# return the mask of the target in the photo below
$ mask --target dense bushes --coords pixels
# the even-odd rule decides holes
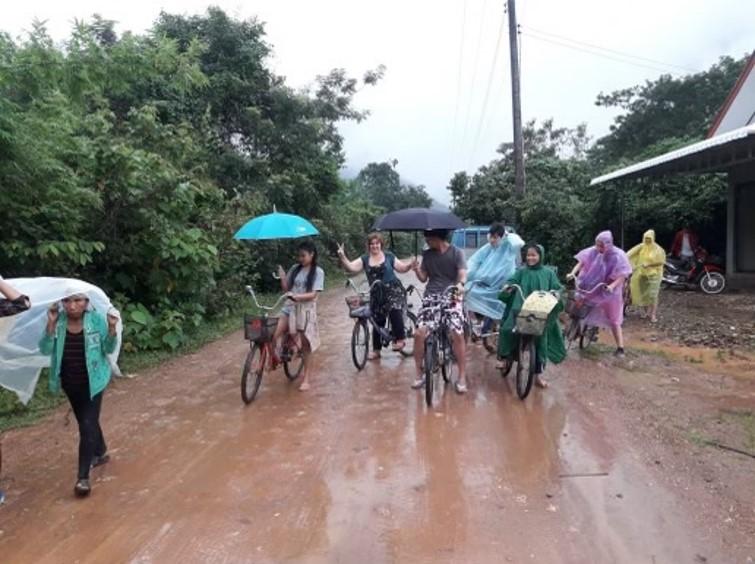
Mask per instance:
[[[64,46],[56,47],[40,23],[21,44],[0,34],[0,272],[7,276],[51,275],[81,277],[102,286],[121,306],[126,316],[126,348],[138,349],[181,346],[188,329],[234,305],[245,283],[271,283],[266,274],[290,247],[233,242],[233,232],[252,216],[278,209],[309,216],[322,230],[324,248],[335,247],[335,240],[345,240],[356,246],[379,210],[338,177],[344,159],[337,122],[364,118],[351,102],[360,85],[375,84],[383,69],[367,72],[361,81],[350,78],[341,69],[317,78],[310,91],[294,91],[268,68],[264,27],[255,20],[237,21],[215,8],[203,16],[186,17],[163,14],[147,34],[116,36],[112,23],[96,16],[91,23],[78,23]]]

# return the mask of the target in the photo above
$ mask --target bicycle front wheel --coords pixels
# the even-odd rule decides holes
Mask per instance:
[[[585,326],[580,336],[579,345],[580,349],[584,350],[588,348],[593,342],[597,341],[597,336],[600,328],[593,326]]]
[[[260,387],[267,357],[266,349],[255,342],[252,346],[247,356],[242,370],[241,387],[241,393],[242,399],[245,404],[249,404],[255,399]]]
[[[447,384],[452,382],[454,376],[453,371],[455,363],[452,346],[447,333],[446,333],[441,336],[440,353],[441,372],[444,382]]]
[[[427,406],[432,408],[434,390],[435,386],[436,364],[438,361],[437,344],[435,340],[431,338],[425,340],[424,363],[425,397]]]
[[[518,397],[523,400],[529,395],[534,381],[537,363],[535,345],[535,340],[533,336],[521,335],[519,341],[519,355],[516,376],[516,388]]]
[[[352,334],[351,343],[351,347],[352,359],[355,366],[360,371],[365,367],[369,350],[369,333],[367,323],[363,320],[359,320],[355,322]]]

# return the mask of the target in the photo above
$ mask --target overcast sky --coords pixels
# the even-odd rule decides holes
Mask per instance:
[[[503,33],[495,67],[492,63],[504,13],[503,0],[299,0],[213,1],[236,17],[258,17],[266,23],[268,38],[276,53],[270,64],[294,86],[307,86],[316,75],[340,66],[357,75],[382,63],[388,68],[384,81],[360,93],[356,104],[372,112],[367,122],[343,125],[348,167],[354,171],[369,162],[396,158],[402,178],[426,185],[436,200],[449,201],[445,187],[454,170],[474,170],[494,157],[497,145],[511,138],[508,35]],[[606,133],[614,115],[594,105],[595,95],[653,79],[664,72],[681,73],[705,69],[723,55],[740,56],[755,49],[755,2],[747,0],[571,0],[517,0],[518,19],[522,27],[522,90],[524,119],[553,117],[557,125],[572,126],[585,121],[593,138]],[[96,12],[118,22],[117,30],[143,31],[151,25],[161,9],[175,13],[202,13],[210,3],[199,0],[131,0],[116,3],[90,0],[25,0],[4,5],[0,28],[14,35],[23,34],[35,17],[46,21],[55,40],[65,39],[75,18],[85,18]]]

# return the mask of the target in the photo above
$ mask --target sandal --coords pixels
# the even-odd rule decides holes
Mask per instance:
[[[461,383],[457,381],[455,384],[455,389],[458,394],[463,394],[467,393],[468,389],[466,385]]]

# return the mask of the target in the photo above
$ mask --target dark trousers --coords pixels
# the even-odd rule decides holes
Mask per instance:
[[[79,448],[78,479],[88,479],[92,461],[95,456],[103,456],[107,450],[99,421],[103,393],[97,394],[94,398],[90,398],[90,392],[88,383],[84,384],[70,384],[63,387],[68,398],[78,423],[80,437]]]
[[[398,309],[393,309],[389,311],[389,315],[391,323],[391,332],[393,339],[400,340],[405,338],[405,331],[402,311]],[[373,328],[372,334],[373,346],[373,350],[380,351],[382,347],[382,340],[379,332]],[[381,311],[382,312],[375,312],[374,316],[375,320],[380,327],[385,327],[387,319],[385,313]]]

